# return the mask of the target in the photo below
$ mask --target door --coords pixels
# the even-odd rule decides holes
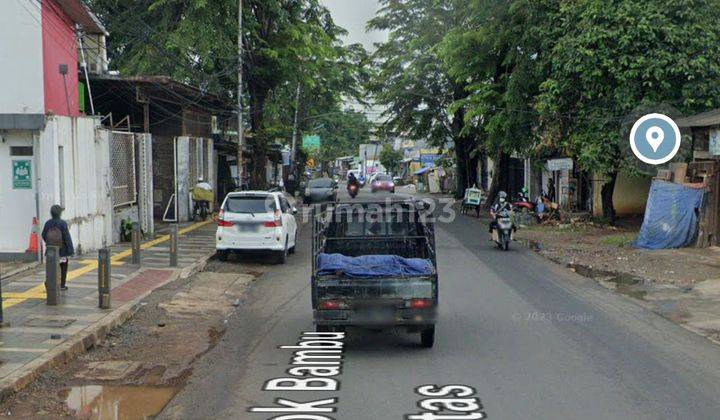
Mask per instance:
[[[279,196],[282,213],[283,225],[287,227],[288,243],[288,247],[292,247],[296,245],[295,242],[297,230],[297,223],[295,217],[293,213],[293,208],[288,201],[284,196]]]
[[[23,254],[28,247],[32,226],[33,218],[36,214],[35,191],[36,168],[35,164],[32,133],[28,131],[10,131],[2,135],[4,141],[0,143],[0,215],[0,253]]]

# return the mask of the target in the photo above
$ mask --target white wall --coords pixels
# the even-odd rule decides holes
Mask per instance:
[[[24,253],[28,247],[33,218],[36,214],[36,202],[35,198],[37,170],[37,162],[35,156],[10,156],[10,148],[14,146],[22,146],[29,147],[34,145],[34,131],[6,131],[0,133],[0,253]],[[31,160],[31,178],[32,184],[30,189],[20,188],[13,188],[13,160]]]
[[[0,66],[0,114],[44,114],[43,60],[41,18],[40,10],[36,1],[32,0],[2,0],[0,7]]]
[[[109,139],[106,130],[99,130],[97,120],[87,117],[74,118],[53,116],[48,118],[46,129],[40,134],[38,159],[39,185],[39,212],[41,219],[41,225],[50,217],[49,210],[53,204],[60,204],[66,209],[62,216],[68,223],[75,247],[84,253],[112,244],[112,209],[109,178]]]

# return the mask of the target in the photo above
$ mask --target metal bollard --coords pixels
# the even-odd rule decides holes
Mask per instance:
[[[107,247],[99,250],[98,255],[98,284],[99,304],[99,308],[104,309],[110,309],[111,305],[111,258],[110,251]]]
[[[178,228],[177,224],[172,224],[170,232],[170,256],[169,263],[170,267],[178,267],[178,259],[177,255],[178,251]]]
[[[134,222],[132,226],[132,233],[131,237],[132,241],[132,264],[137,265],[141,265],[141,257],[140,252],[141,254],[140,241],[140,228],[138,223]]]
[[[59,253],[60,248],[56,246],[47,246],[46,251],[46,278],[45,282],[46,294],[46,304],[50,306],[54,306],[58,305],[59,287],[60,280]]]

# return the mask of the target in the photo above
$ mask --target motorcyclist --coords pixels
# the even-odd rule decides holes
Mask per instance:
[[[497,215],[505,211],[512,211],[512,204],[507,201],[507,193],[501,190],[498,194],[498,198],[496,203],[491,207],[490,213],[491,217],[491,221],[489,225],[489,233],[492,234],[493,230],[498,227],[497,220]]]
[[[518,193],[518,200],[522,202],[529,202],[529,192],[528,188],[524,187],[523,186],[520,193]]]
[[[354,185],[358,187],[359,190],[360,186],[360,182],[359,181],[353,172],[350,172],[348,176],[347,188],[349,189],[352,185]]]

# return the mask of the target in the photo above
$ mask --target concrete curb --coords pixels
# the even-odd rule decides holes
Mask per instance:
[[[0,402],[29,385],[44,372],[54,367],[67,362],[86,352],[102,341],[112,329],[121,325],[131,319],[141,306],[141,301],[154,291],[178,279],[186,279],[203,269],[213,254],[208,254],[189,266],[175,271],[168,279],[153,289],[146,292],[129,302],[113,310],[109,311],[107,315],[94,324],[77,333],[58,346],[19,368],[6,377],[0,380]],[[136,277],[147,269],[141,268],[133,274],[132,278]]]

